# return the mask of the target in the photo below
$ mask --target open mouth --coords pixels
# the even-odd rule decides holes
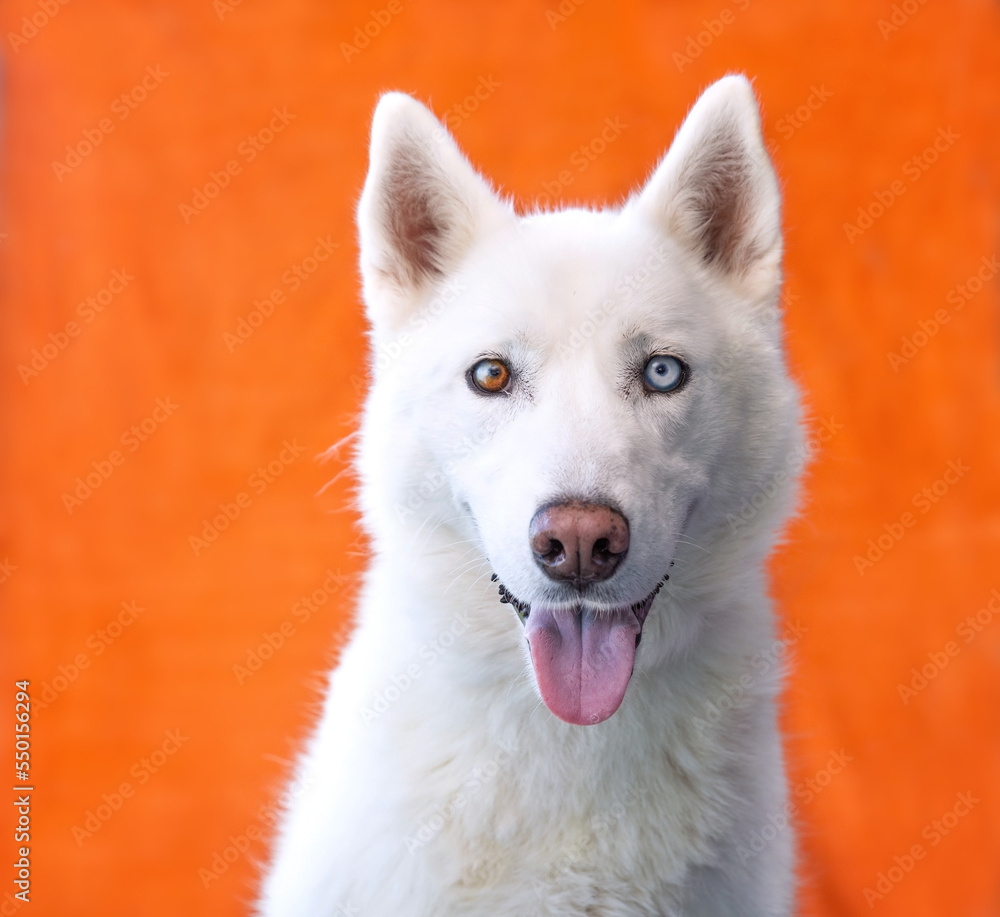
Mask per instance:
[[[645,598],[635,603],[607,608],[594,608],[584,602],[574,606],[539,603],[533,606],[515,597],[493,574],[492,579],[498,583],[501,603],[511,604],[524,625],[532,662],[542,699],[551,712],[564,721],[577,725],[593,725],[608,719],[620,706],[633,671],[636,650],[641,640],[642,628],[654,599],[669,578],[666,574]]]

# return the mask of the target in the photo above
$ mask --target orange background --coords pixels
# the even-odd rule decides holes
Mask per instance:
[[[702,87],[733,69],[753,76],[786,200],[788,348],[817,430],[836,429],[818,449],[800,515],[772,568],[784,622],[800,630],[784,710],[792,782],[820,781],[832,752],[851,759],[800,812],[804,915],[1000,915],[1000,620],[994,618],[966,644],[955,629],[1000,589],[998,285],[995,277],[955,309],[957,288],[1000,251],[1000,10],[987,0],[908,0],[897,31],[880,35],[890,2],[827,4],[734,0],[676,4],[591,0],[550,22],[558,0],[493,5],[411,0],[349,61],[341,49],[385,2],[191,2],[71,2],[15,49],[10,38],[40,4],[8,0],[0,16],[4,36],[0,368],[2,490],[3,722],[12,724],[14,678],[52,701],[33,715],[33,903],[20,914],[245,915],[266,844],[258,838],[206,889],[203,871],[278,798],[287,763],[314,710],[316,683],[343,637],[364,549],[356,540],[348,473],[317,495],[344,467],[342,454],[323,465],[315,457],[353,430],[366,383],[352,213],[365,175],[368,122],[379,91],[398,87],[432,103],[478,166],[523,204],[538,196],[613,117],[628,127],[556,200],[613,203],[641,182]],[[188,539],[241,491],[252,497],[237,520],[196,555]],[[916,842],[925,858],[871,908],[864,894]],[[904,705],[897,687],[952,640],[959,652]],[[968,791],[981,801],[935,847],[921,833]],[[296,629],[242,685],[234,668],[287,620]],[[287,298],[241,345],[224,338],[274,288]],[[70,513],[62,497],[118,449],[124,461]],[[187,223],[180,209],[231,159],[241,171]],[[247,480],[289,440],[304,450],[259,494]],[[125,781],[135,791],[89,839],[73,833]],[[268,125],[274,106],[295,116],[250,163],[239,144]],[[103,289],[117,269],[135,278],[86,324],[76,306]],[[338,246],[294,292],[281,277],[313,252],[321,236]],[[178,405],[132,453],[120,438],[153,411],[158,398]],[[18,369],[76,319],[81,330],[33,377]],[[53,168],[106,117],[114,129],[69,172]],[[888,358],[943,308],[949,320],[900,366]],[[905,192],[851,240],[846,226],[898,181]],[[322,588],[328,570],[350,578],[304,623],[299,598]],[[913,497],[942,478],[951,460],[970,469],[921,513]],[[141,83],[147,66],[166,74],[122,120],[115,101]],[[915,180],[904,169],[943,129],[955,138]],[[175,729],[185,740],[141,786],[135,774]],[[109,643],[100,636],[130,600],[144,610]],[[855,562],[881,534],[892,547],[862,575]],[[10,914],[11,868],[0,872],[0,913]],[[907,510],[917,519],[895,543],[889,532]],[[14,858],[7,805],[3,863]],[[6,738],[1,766],[14,770]]]

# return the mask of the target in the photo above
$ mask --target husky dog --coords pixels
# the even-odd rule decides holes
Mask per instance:
[[[794,901],[793,841],[775,705],[781,674],[763,564],[792,506],[803,447],[798,394],[784,367],[779,300],[782,245],[779,189],[762,140],[755,96],[745,78],[730,75],[711,86],[696,103],[646,185],[619,208],[518,214],[474,170],[432,113],[406,94],[385,94],[374,115],[368,174],[358,213],[364,296],[370,320],[374,376],[356,451],[361,510],[372,551],[353,633],[332,676],[322,718],[303,757],[258,908],[267,917],[424,917],[562,915],[716,917],[789,915]]]

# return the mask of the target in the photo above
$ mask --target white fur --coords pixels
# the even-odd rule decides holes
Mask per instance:
[[[299,792],[288,810],[258,909],[268,917],[523,915],[774,917],[791,913],[794,891],[791,830],[766,827],[781,822],[787,796],[774,702],[780,683],[763,563],[794,500],[794,478],[802,457],[797,394],[784,369],[778,308],[781,245],[778,189],[760,134],[755,100],[747,80],[733,75],[711,86],[692,110],[667,155],[644,189],[617,211],[570,210],[519,217],[475,173],[428,109],[403,94],[386,94],[374,115],[369,175],[359,209],[364,289],[372,327],[374,382],[364,416],[358,458],[363,518],[374,548],[352,636],[332,677],[324,713],[296,775]],[[566,494],[611,502],[627,515],[632,532],[628,557],[601,593],[608,603],[640,600],[669,568],[671,577],[650,610],[629,688],[619,711],[596,727],[568,726],[541,704],[519,619],[498,598],[491,571],[519,598],[534,602],[554,589],[533,561],[526,531],[536,508]],[[626,340],[649,351],[681,353],[692,368],[689,384],[675,395],[646,395],[623,359]],[[468,387],[465,374],[481,355],[506,353],[518,366],[515,392],[486,398]],[[767,839],[762,850],[750,848],[754,833]]]

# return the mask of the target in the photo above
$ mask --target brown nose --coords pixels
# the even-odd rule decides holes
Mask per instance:
[[[557,581],[571,581],[577,585],[604,580],[610,577],[626,554],[629,546],[629,527],[627,519],[609,506],[572,501],[543,507],[534,515],[529,527],[529,539],[536,561],[550,578]]]

